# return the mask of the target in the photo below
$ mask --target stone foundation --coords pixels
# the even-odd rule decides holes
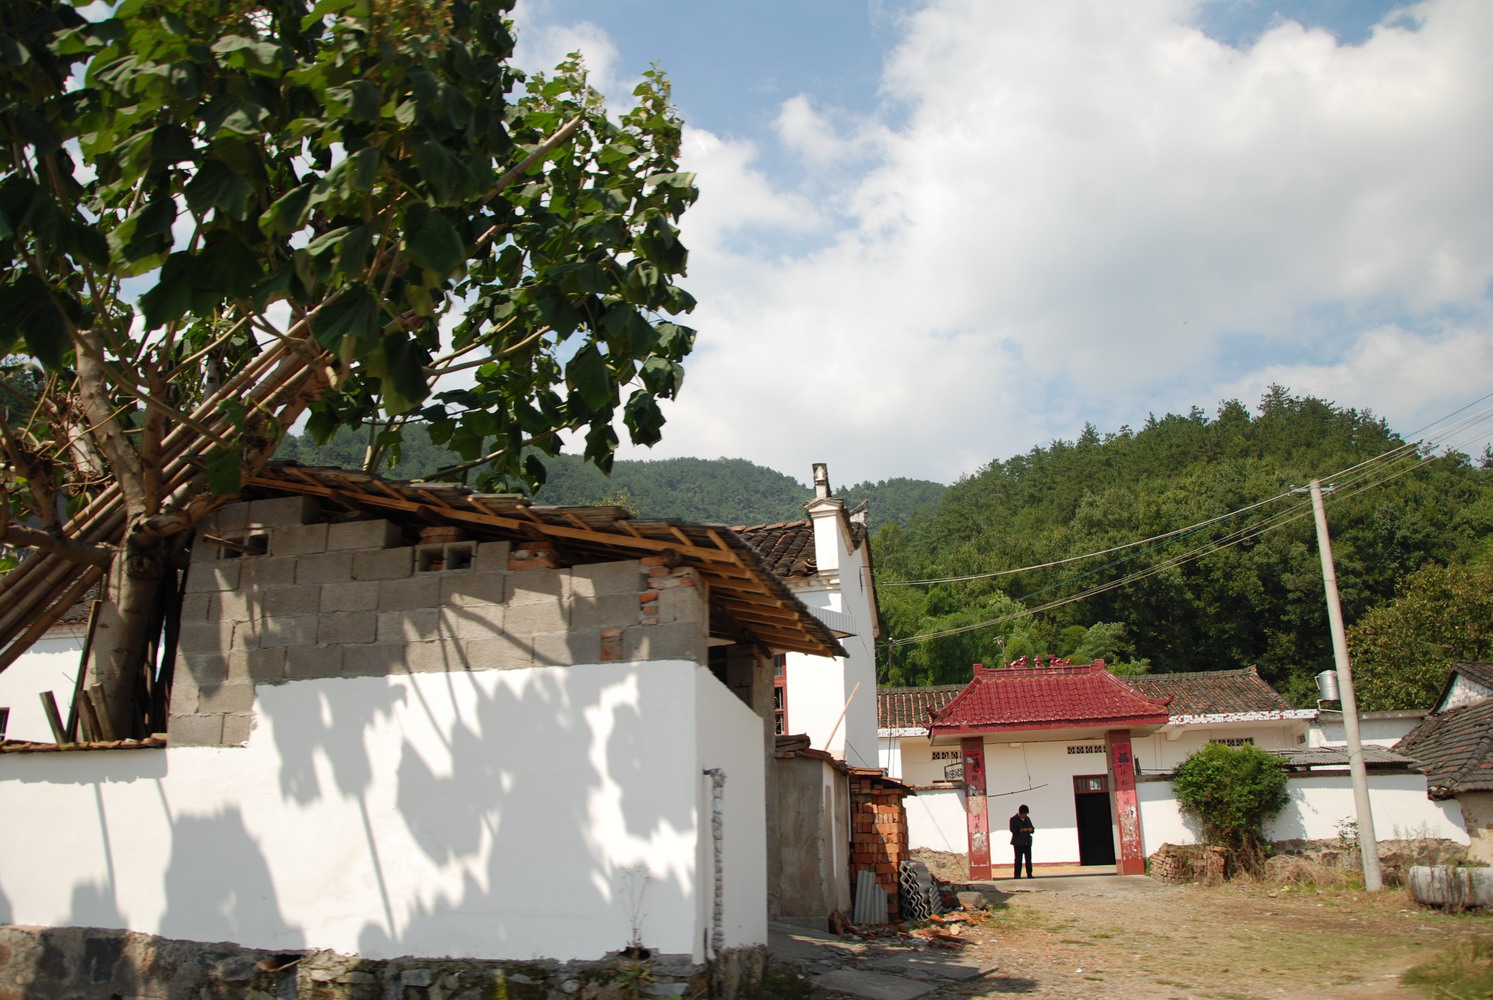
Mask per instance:
[[[372,1000],[622,1000],[626,997],[735,997],[761,981],[768,953],[761,947],[732,950],[708,965],[695,965],[688,956],[657,955],[641,963],[617,957],[595,962],[493,961],[448,958],[372,960],[326,951],[273,952],[225,943],[199,943],[110,929],[0,926],[0,1000]]]

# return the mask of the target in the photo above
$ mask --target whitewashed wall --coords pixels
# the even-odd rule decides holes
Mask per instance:
[[[709,782],[703,768],[727,769],[727,943],[757,944],[765,940],[762,721],[694,662],[665,661],[300,681],[257,689],[255,728],[247,747],[11,755],[0,758],[0,803],[32,822],[0,824],[0,923],[123,927],[166,936],[278,949],[318,947],[382,958],[398,956],[591,959],[628,944],[636,911],[646,946],[701,958],[711,889],[701,844],[709,835]]]
[[[913,849],[928,849],[963,854],[967,852],[968,844],[964,792],[960,789],[943,789],[922,790],[904,799],[908,822],[909,846]]]
[[[64,723],[73,695],[86,626],[56,626],[0,674],[0,708],[10,708],[6,736],[10,739],[52,743],[54,737],[38,695],[46,690],[54,693]]]
[[[714,856],[711,822],[711,778],[703,773],[710,768],[722,768],[726,774],[723,799],[726,829],[723,841],[725,946],[731,948],[761,944],[767,941],[767,860],[764,720],[704,671],[698,671],[695,687],[696,764],[701,784],[695,886],[699,927],[706,929],[712,927]],[[668,741],[672,723],[656,729]],[[689,952],[687,946],[664,951]]]
[[[1150,736],[1134,739],[1132,743],[1136,765],[1140,773],[1164,771],[1169,772],[1210,741],[1248,738],[1261,750],[1279,750],[1292,749],[1305,744],[1308,724],[1303,720],[1282,720],[1273,722],[1196,724],[1169,726]]]
[[[1390,718],[1379,717],[1360,719],[1360,739],[1362,743],[1388,747],[1392,747],[1419,723],[1420,718],[1410,717]],[[1346,746],[1346,732],[1340,715],[1323,715],[1311,725],[1310,746]]]
[[[1370,775],[1370,793],[1377,839],[1441,838],[1467,845],[1469,839],[1457,803],[1429,801],[1423,775]],[[1356,815],[1349,776],[1292,777],[1288,783],[1289,805],[1265,827],[1266,838],[1273,841],[1296,839],[1327,840],[1339,837],[1339,823]],[[1183,815],[1172,794],[1169,781],[1145,781],[1138,785],[1146,854],[1154,853],[1163,843],[1188,844],[1199,842],[1200,832],[1195,822]]]

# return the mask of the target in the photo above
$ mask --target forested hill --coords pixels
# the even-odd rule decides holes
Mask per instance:
[[[1058,654],[1085,661],[1101,656],[1127,670],[1169,672],[1258,666],[1263,676],[1299,705],[1311,701],[1311,676],[1333,665],[1321,576],[1308,497],[1290,491],[1318,478],[1338,484],[1327,503],[1345,618],[1351,624],[1391,606],[1398,585],[1410,587],[1421,567],[1443,565],[1483,572],[1493,561],[1493,471],[1462,456],[1420,457],[1372,413],[1344,409],[1274,387],[1254,413],[1237,401],[1226,402],[1211,416],[1199,409],[1102,434],[1089,425],[1075,441],[1060,441],[990,465],[950,487],[936,506],[904,527],[888,526],[873,539],[882,613],[888,632],[880,665],[883,684],[925,684],[963,681],[972,662],[995,664],[1029,654]],[[959,582],[893,587],[895,581],[948,579],[1037,566],[1111,549],[1115,551],[1047,568]],[[1128,583],[1032,616],[1020,613],[1128,578]],[[1217,523],[1131,549],[1117,547],[1215,519]],[[907,643],[909,637],[968,628],[933,640]],[[1450,646],[1437,639],[1425,655],[1442,656]],[[1425,699],[1429,680],[1405,699]]]
[[[617,460],[609,477],[573,454],[553,457],[540,456],[548,472],[545,484],[533,495],[536,503],[554,505],[620,504],[640,516],[744,525],[800,520],[805,517],[804,504],[813,495],[809,487],[787,475],[740,459]],[[870,528],[907,523],[916,512],[933,506],[946,488],[943,484],[903,478],[843,487],[832,480],[832,488],[853,507],[865,500]],[[307,435],[289,437],[276,456],[312,465],[361,469],[368,445],[367,433],[343,429],[329,442],[319,445]],[[461,462],[453,453],[432,443],[421,424],[408,425],[393,464],[383,463],[379,473],[395,479],[416,479]]]

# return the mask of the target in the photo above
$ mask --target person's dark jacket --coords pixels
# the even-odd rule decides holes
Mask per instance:
[[[1010,817],[1011,845],[1027,847],[1032,845],[1032,835],[1034,831],[1034,825],[1029,814],[1025,815],[1018,813]]]

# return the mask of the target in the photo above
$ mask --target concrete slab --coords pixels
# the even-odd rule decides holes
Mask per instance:
[[[842,961],[855,955],[861,949],[827,932],[773,922],[769,926],[769,952],[775,960],[786,962],[811,963],[826,960]]]
[[[891,975],[853,970],[840,970],[811,977],[811,981],[816,988],[828,990],[874,1000],[914,1000],[931,992],[939,986],[937,982],[918,982]]]
[[[960,957],[908,952],[865,963],[868,968],[899,973],[925,973],[942,979],[960,981],[975,978],[996,968],[994,963],[985,964],[966,960]]]

